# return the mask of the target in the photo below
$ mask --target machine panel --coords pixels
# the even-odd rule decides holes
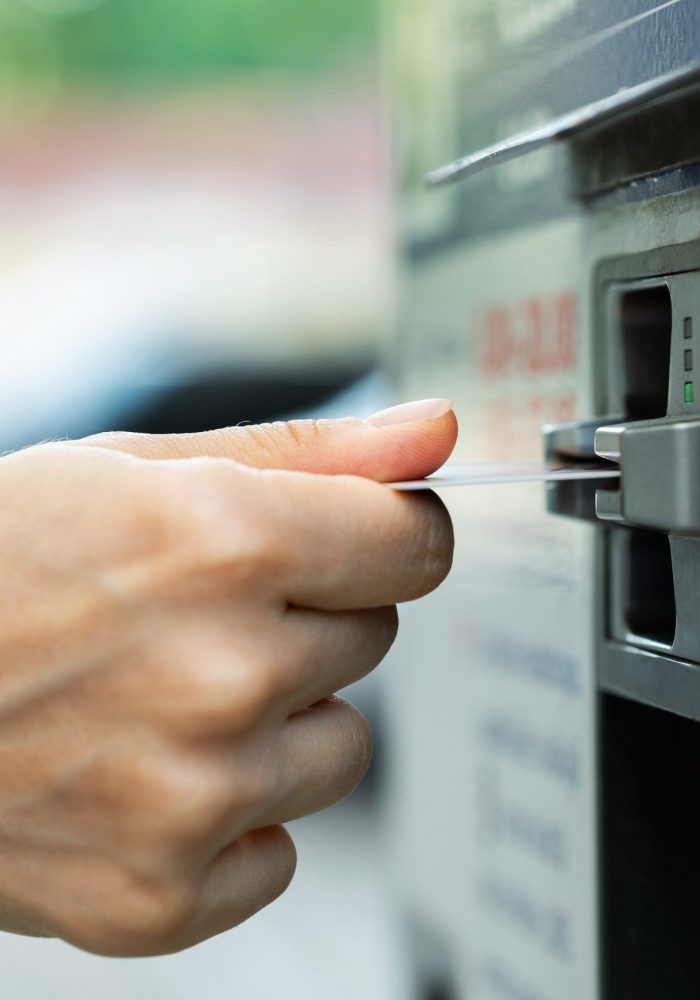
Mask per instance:
[[[652,1000],[668,980],[675,1000],[698,995],[693,945],[700,920],[688,911],[691,849],[700,821],[688,804],[689,760],[700,710],[700,631],[694,609],[700,578],[693,481],[683,470],[681,439],[695,441],[694,328],[700,331],[697,239],[700,235],[699,144],[693,137],[700,10],[684,2],[606,4],[553,0],[413,4],[395,3],[398,45],[397,102],[406,154],[400,210],[400,305],[396,370],[404,397],[452,396],[461,423],[457,461],[538,459],[543,453],[543,425],[590,419],[624,424],[629,462],[620,493],[573,505],[538,485],[471,487],[444,495],[456,525],[455,571],[443,589],[419,607],[406,609],[392,676],[392,798],[390,821],[399,903],[411,945],[416,1000]],[[432,192],[420,186],[420,173],[564,113],[690,66],[683,86],[558,143]],[[642,475],[632,463],[646,420],[662,424]],[[434,46],[410,88],[406,86],[420,25]],[[659,738],[670,746],[662,764],[681,777],[668,787],[650,749]],[[685,826],[674,858],[669,817]]]

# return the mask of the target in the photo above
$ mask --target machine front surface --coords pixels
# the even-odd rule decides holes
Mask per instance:
[[[631,458],[644,420],[683,429],[696,416],[695,337],[700,335],[700,199],[696,151],[688,137],[696,94],[694,62],[700,53],[698,11],[692,4],[640,2],[609,5],[572,0],[448,0],[428,5],[396,0],[389,20],[403,176],[399,218],[401,300],[396,365],[404,397],[453,396],[461,427],[457,461],[536,460],[543,456],[543,425],[588,419],[624,422],[630,471],[618,497],[599,497],[599,515],[540,485],[475,486],[442,494],[454,518],[457,548],[453,577],[423,606],[406,609],[392,693],[392,839],[402,912],[412,948],[415,1000],[639,1000],[666,995],[682,1000],[700,992],[700,964],[693,959],[700,920],[690,912],[692,844],[700,835],[700,822],[689,802],[690,763],[700,708],[700,631],[694,609],[700,574],[693,523],[664,520],[672,497],[695,496],[676,454],[675,431],[637,474]],[[434,190],[422,187],[423,173],[583,107],[678,71],[678,88],[524,156]],[[660,740],[667,748],[661,761],[651,752]]]

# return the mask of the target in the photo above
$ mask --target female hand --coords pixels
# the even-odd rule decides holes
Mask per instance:
[[[456,440],[456,421],[448,403],[436,399],[386,412],[368,421],[295,422],[173,437],[105,435],[79,442],[43,445],[0,459],[0,928],[21,933],[58,936],[84,949],[108,955],[148,955],[182,949],[239,923],[285,891],[295,868],[295,850],[281,823],[325,807],[351,792],[367,768],[372,747],[366,723],[356,710],[332,695],[376,667],[391,645],[397,629],[396,603],[424,596],[442,581],[450,567],[453,541],[449,516],[433,495],[403,495],[377,483],[426,475],[446,461]]]

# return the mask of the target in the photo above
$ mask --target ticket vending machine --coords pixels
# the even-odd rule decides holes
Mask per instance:
[[[388,818],[395,885],[410,954],[412,1000],[686,1000],[700,996],[700,340],[700,6],[689,0],[434,0],[394,0],[387,18],[401,193],[397,201],[399,304],[395,369],[405,398],[452,395],[461,422],[458,460],[537,459],[545,452],[575,462],[616,461],[622,472],[619,488],[537,484],[473,487],[442,494],[455,523],[457,557],[450,581],[426,602],[406,609],[391,672]]]

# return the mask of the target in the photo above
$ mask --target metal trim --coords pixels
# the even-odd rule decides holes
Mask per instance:
[[[694,63],[629,88],[553,119],[544,125],[516,135],[463,157],[426,175],[425,184],[429,187],[439,187],[476,174],[493,166],[510,161],[553,142],[563,140],[597,126],[674,92],[700,83],[700,63]]]

